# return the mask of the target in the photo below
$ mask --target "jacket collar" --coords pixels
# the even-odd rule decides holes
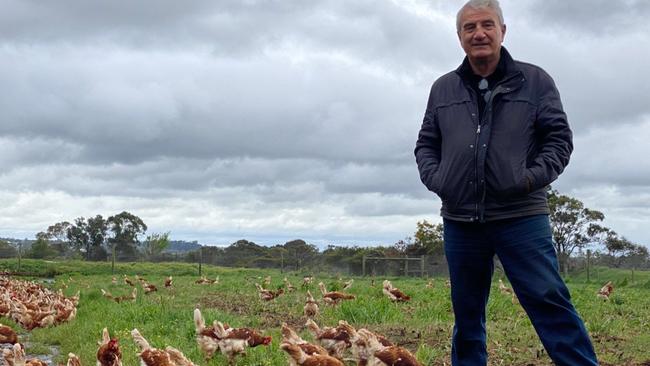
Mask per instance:
[[[496,81],[505,79],[519,72],[519,70],[514,60],[506,48],[502,46],[500,52],[500,60],[494,73],[487,78],[495,78],[498,80]],[[477,83],[482,77],[475,74],[471,68],[467,56],[465,56],[462,63],[455,71],[466,83],[473,85]]]

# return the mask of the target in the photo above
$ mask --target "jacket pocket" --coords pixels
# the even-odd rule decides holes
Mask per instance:
[[[444,199],[444,195],[442,191],[442,175],[441,171],[440,166],[439,167],[436,171],[431,174],[429,184],[429,189],[433,192],[437,194],[443,201]]]
[[[447,210],[453,209],[471,202],[474,195],[474,186],[469,184],[468,171],[472,169],[468,162],[461,158],[455,161],[451,164],[445,165],[438,171],[436,179],[436,184],[438,184],[438,191],[436,192],[443,202],[444,205]]]
[[[501,199],[515,199],[526,195],[529,190],[529,184],[526,174],[526,157],[522,156],[509,160],[501,161],[499,165],[495,165],[488,170],[487,174],[486,187],[489,195]]]

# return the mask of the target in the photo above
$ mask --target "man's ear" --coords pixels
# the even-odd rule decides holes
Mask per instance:
[[[502,27],[502,39],[501,41],[503,42],[505,38],[506,32],[506,25],[504,24],[500,27]]]

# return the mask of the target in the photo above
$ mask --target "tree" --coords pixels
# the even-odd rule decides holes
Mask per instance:
[[[49,226],[45,232],[41,232],[37,234],[37,240],[39,237],[48,241],[52,247],[56,249],[59,255],[63,256],[72,249],[70,246],[68,231],[72,225],[68,221],[63,221],[50,226]]]
[[[314,260],[318,254],[318,250],[316,246],[311,244],[307,244],[304,240],[297,239],[299,240],[293,240],[285,243],[284,248],[286,252],[285,263],[289,265],[294,265],[296,270],[297,270],[310,263]]]
[[[604,214],[598,211],[586,208],[582,202],[574,198],[564,195],[560,195],[558,191],[550,189],[547,192],[548,200],[550,211],[550,218],[552,230],[553,242],[559,261],[560,269],[565,275],[568,274],[568,260],[575,249],[582,248],[595,243],[601,243],[609,229],[600,225],[604,218]]]
[[[146,224],[137,216],[125,211],[121,213],[107,218],[107,226],[112,235],[109,241],[112,247],[113,254],[116,258],[124,260],[134,260],[137,256],[137,246],[139,242],[138,236],[146,232],[147,228]]]
[[[50,240],[56,240],[64,242],[68,239],[68,231],[71,225],[68,221],[64,221],[55,224],[48,227],[46,233],[45,231],[46,237]]]
[[[49,244],[48,240],[43,237],[39,237],[32,245],[30,249],[27,253],[27,257],[37,259],[47,259],[52,258],[56,256],[56,250],[52,248]]]
[[[12,258],[17,256],[17,251],[9,242],[2,240],[0,240],[0,258]]]
[[[105,260],[107,256],[107,252],[105,248],[108,232],[108,223],[101,215],[97,215],[93,218],[88,218],[86,226],[86,230],[88,238],[88,246],[87,259],[92,260]]]
[[[393,248],[401,254],[405,255],[409,255],[411,251],[415,250],[416,251],[420,249],[423,249],[418,246],[415,245],[412,238],[410,237],[406,237],[406,238],[398,240],[393,246]]]
[[[87,260],[89,259],[90,251],[90,239],[88,234],[87,225],[86,221],[84,217],[80,217],[75,220],[73,225],[68,224],[67,229],[67,237],[70,241],[70,245],[77,250],[84,252]]]
[[[620,236],[615,231],[609,231],[604,241],[605,247],[608,251],[608,255],[613,259],[612,265],[617,268],[621,267],[624,262],[630,262],[631,265],[636,266],[643,264],[648,259],[648,250],[646,247],[633,243],[624,237]]]
[[[362,260],[364,252],[363,248],[355,246],[341,246],[329,245],[322,253],[323,262],[328,268],[328,270],[337,271],[347,270],[353,273],[361,274]]]
[[[164,233],[154,233],[147,236],[143,244],[143,251],[146,257],[150,259],[155,257],[161,254],[165,249],[169,247],[170,242],[169,238],[170,232]]]
[[[441,255],[444,253],[443,234],[443,224],[438,224],[434,225],[424,220],[417,223],[417,230],[415,233],[415,243],[413,244],[424,249],[424,253],[420,254],[437,255]]]
[[[634,245],[633,249],[628,252],[625,257],[626,265],[634,267],[647,267],[650,262],[650,254],[648,248],[642,245]]]
[[[232,244],[224,249],[220,264],[233,267],[249,267],[258,257],[265,257],[267,249],[253,242],[242,239]]]

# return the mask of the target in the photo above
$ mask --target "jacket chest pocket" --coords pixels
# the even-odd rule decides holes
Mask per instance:
[[[491,137],[501,137],[502,134],[511,139],[524,137],[533,132],[536,106],[527,99],[505,94],[495,106],[491,127],[492,131]]]

